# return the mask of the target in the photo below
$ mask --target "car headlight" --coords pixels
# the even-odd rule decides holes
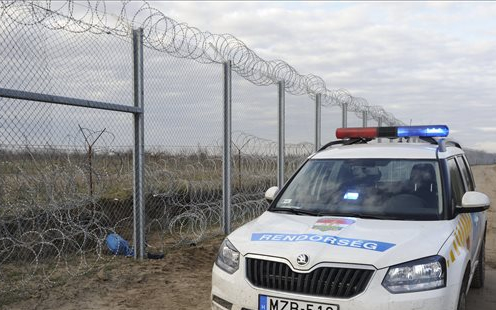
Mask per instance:
[[[387,274],[381,284],[391,293],[402,293],[423,291],[446,287],[446,260],[440,256],[432,256],[429,257],[413,261],[390,267]]]
[[[238,250],[234,247],[230,241],[226,238],[221,245],[218,254],[216,261],[217,266],[227,272],[231,274],[238,270],[239,266],[239,262],[240,254]]]

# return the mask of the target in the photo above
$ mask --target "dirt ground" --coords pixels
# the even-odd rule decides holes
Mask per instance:
[[[210,303],[209,299],[211,270],[222,237],[218,237],[194,246],[173,249],[168,252],[163,260],[147,260],[143,263],[136,262],[131,259],[118,257],[104,267],[77,278],[71,278],[49,289],[41,289],[26,296],[21,300],[11,300],[8,305],[0,299],[0,308],[5,309],[143,309],[151,310],[156,309],[196,309],[200,310],[210,309]],[[489,228],[487,238],[487,268],[485,288],[480,290],[471,289],[468,296],[468,310],[492,310],[496,308],[496,208],[489,212]],[[489,195],[492,201],[496,204],[496,166],[479,166],[474,168],[478,190],[484,192]]]

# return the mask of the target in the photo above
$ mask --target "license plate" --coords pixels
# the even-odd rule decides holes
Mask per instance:
[[[259,295],[259,310],[339,310],[339,305],[325,304],[317,303],[299,300],[289,299],[282,298],[264,295]]]

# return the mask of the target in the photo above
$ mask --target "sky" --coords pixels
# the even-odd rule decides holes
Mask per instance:
[[[496,3],[487,2],[289,2],[154,2],[153,6],[161,10],[165,15],[178,21],[214,33],[231,33],[265,59],[281,59],[290,64],[302,74],[314,74],[322,77],[330,89],[347,89],[352,95],[365,98],[372,105],[380,105],[407,124],[447,124],[451,130],[451,136],[461,142],[463,146],[496,152],[496,105],[494,101],[496,97]]]
[[[365,98],[370,105],[380,106],[408,125],[448,124],[451,136],[466,147],[496,152],[496,105],[492,102],[496,96],[496,3],[490,2],[285,2],[281,1],[239,2],[173,2],[149,1],[150,5],[176,21],[212,33],[234,35],[265,60],[284,60],[303,75],[312,74],[322,78],[329,90],[346,89],[352,96]],[[0,63],[4,69],[0,71],[0,83],[2,87],[122,104],[132,104],[132,48],[129,38],[86,31],[71,33],[64,30],[49,30],[37,24],[20,25],[11,22],[8,16],[24,16],[29,10],[3,15],[0,21]],[[204,64],[145,48],[144,57],[145,92],[145,144],[154,146],[219,146],[222,136],[222,67],[218,64]],[[31,110],[21,104],[0,105],[0,142],[27,141],[32,144],[47,142],[51,144],[64,144],[81,136],[79,126],[97,132],[104,129],[115,137],[113,143],[117,146],[129,146],[132,142],[132,118],[126,115],[41,104],[31,106]],[[233,74],[233,127],[235,131],[274,141],[277,137],[277,89],[275,85],[257,86]],[[314,142],[314,103],[309,97],[286,94],[286,142]],[[336,106],[322,109],[322,143],[335,139],[334,130],[341,125],[341,110]],[[85,2],[77,2],[72,9],[63,1],[53,1],[49,5],[65,14],[69,9],[77,16],[85,16]],[[114,14],[120,13],[121,3],[106,1],[107,12]],[[132,1],[127,7],[127,16],[132,19],[135,9],[140,7],[142,1]],[[362,120],[349,112],[348,126],[361,126]],[[66,23],[52,22],[52,27],[60,28]],[[369,125],[375,126],[377,122],[369,121]]]

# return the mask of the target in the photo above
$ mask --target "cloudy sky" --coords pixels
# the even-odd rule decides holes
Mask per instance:
[[[281,59],[289,63],[302,74],[310,73],[321,76],[331,89],[346,88],[352,95],[366,98],[370,104],[381,106],[406,123],[419,124],[445,123],[449,125],[453,137],[466,146],[496,152],[496,87],[496,3],[486,2],[256,2],[183,2],[152,2],[154,6],[175,20],[214,33],[231,33],[244,42],[265,59]]]
[[[407,124],[448,124],[452,137],[468,147],[496,152],[496,105],[492,102],[496,96],[496,2],[190,2],[169,2],[149,1],[150,5],[176,21],[212,33],[231,33],[266,60],[282,59],[303,75],[312,74],[322,77],[330,90],[347,89],[353,96],[365,98],[372,105],[379,105]],[[59,30],[50,30],[40,24],[24,25],[12,22],[11,17],[20,16],[21,22],[31,10],[10,11],[0,17],[0,29],[0,86],[5,87],[122,104],[132,104],[132,45],[129,37],[84,31],[76,33]],[[205,64],[178,58],[147,48],[144,53],[145,87],[145,126],[147,146],[183,147],[218,146],[222,136],[222,67],[218,64]],[[0,105],[0,143],[28,140],[32,144],[43,144],[42,133],[50,144],[66,144],[68,137],[80,136],[79,126],[97,131],[105,129],[116,136],[112,146],[129,146],[132,142],[132,118],[128,115],[33,103],[29,111],[24,103]],[[233,74],[233,129],[274,141],[277,136],[277,89],[275,85],[256,86]],[[286,94],[286,141],[290,143],[313,142],[314,126],[314,104],[308,96],[295,96]],[[330,107],[322,110],[322,143],[335,139],[333,130],[341,124],[340,108]],[[66,1],[51,1],[50,8],[66,15],[73,11]],[[74,16],[87,18],[86,2],[76,2]],[[121,3],[106,1],[107,12],[119,15]],[[131,20],[142,1],[127,4],[127,19]],[[360,126],[362,121],[350,112],[348,126]],[[60,20],[44,20],[50,27],[60,28]],[[150,11],[142,11],[142,20]],[[109,24],[116,16],[108,15]]]

